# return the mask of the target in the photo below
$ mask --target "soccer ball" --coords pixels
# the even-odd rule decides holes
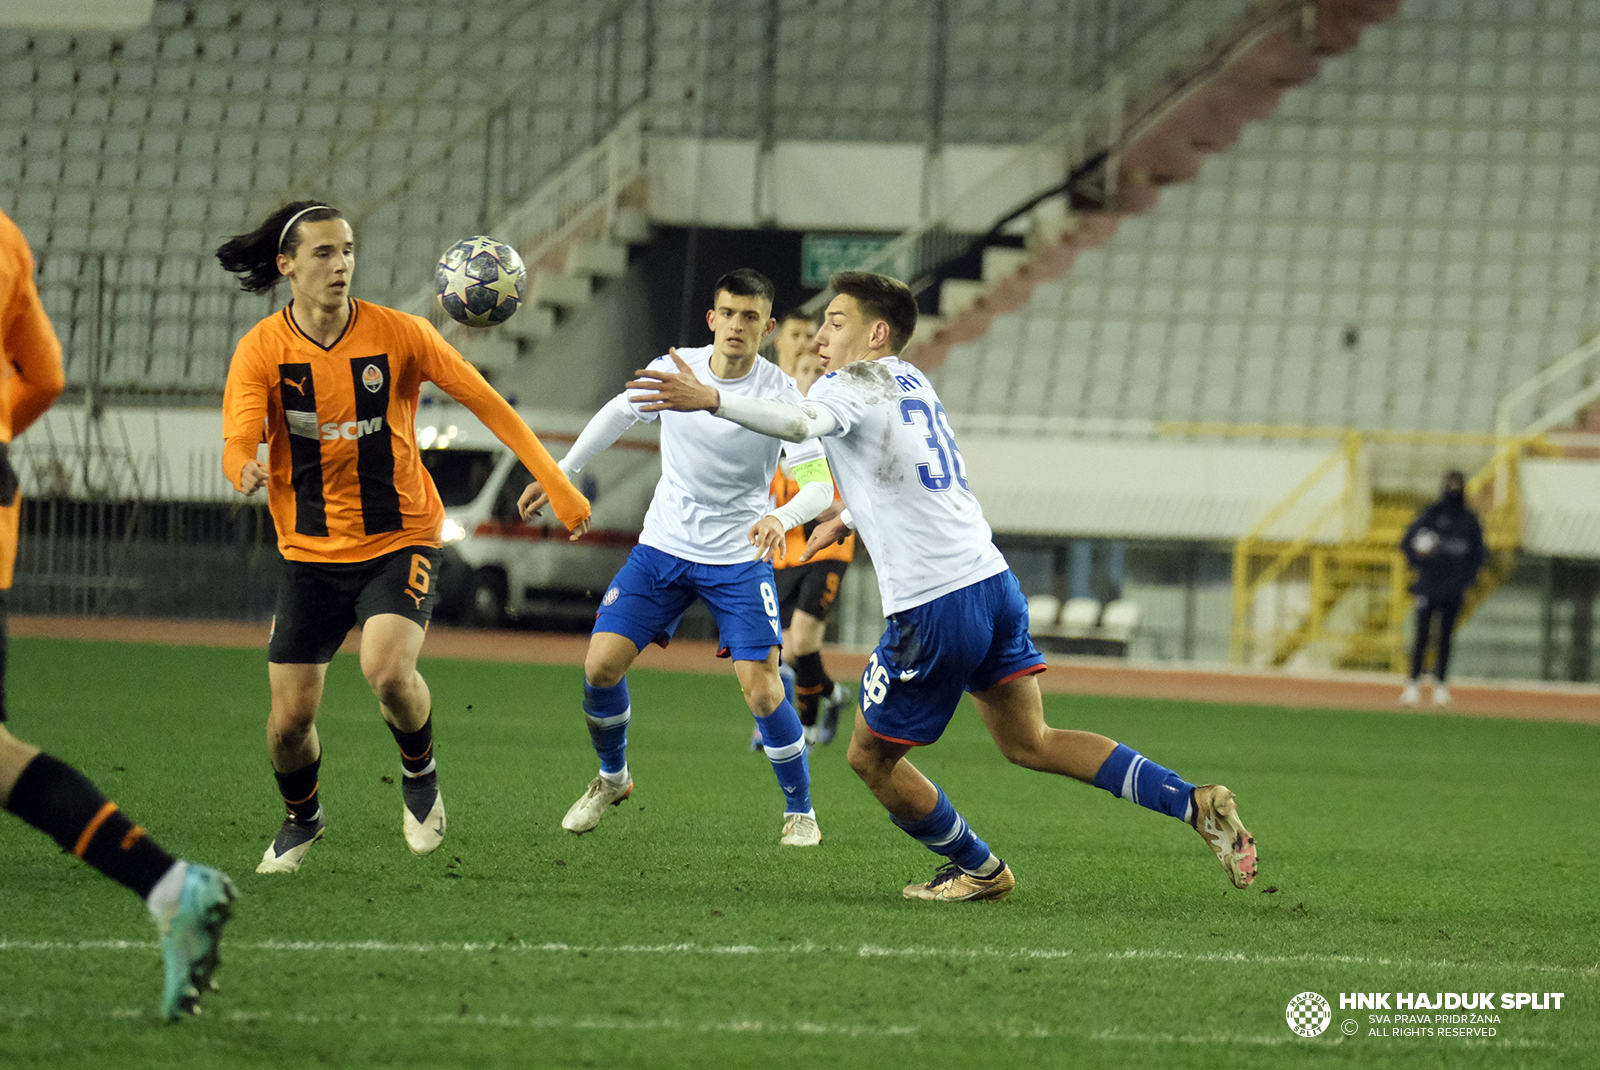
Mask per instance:
[[[517,252],[509,245],[484,236],[474,236],[455,243],[440,258],[436,272],[436,289],[440,305],[451,318],[468,326],[487,327],[504,322],[514,314],[522,302],[527,286],[527,269]]]

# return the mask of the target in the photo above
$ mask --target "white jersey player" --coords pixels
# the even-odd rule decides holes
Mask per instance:
[[[786,506],[769,512],[767,492],[784,443],[703,413],[660,413],[624,392],[593,417],[560,465],[570,478],[639,419],[661,419],[662,472],[638,543],[602,598],[585,661],[584,712],[602,768],[564,818],[563,827],[579,835],[596,827],[608,807],[619,804],[634,788],[625,758],[631,707],[625,675],[644,646],[652,642],[666,646],[684,612],[699,597],[707,601],[787,803],[780,843],[814,847],[821,838],[809,791],[809,772],[800,720],[784,692],[777,665],[782,638],[771,555],[781,549],[787,529],[812,519],[833,501],[833,483],[820,445],[814,441],[790,447],[790,460],[802,488]],[[650,369],[689,368],[727,394],[791,405],[802,398],[792,379],[757,354],[760,342],[772,329],[773,284],[757,272],[741,268],[719,278],[707,318],[714,344],[657,359]],[[518,502],[525,520],[537,514],[547,500],[539,483],[531,483]]]
[[[968,484],[965,466],[944,408],[923,373],[897,356],[914,331],[917,305],[907,286],[886,276],[846,271],[829,281],[836,293],[818,336],[828,373],[799,404],[724,393],[694,376],[682,361],[675,372],[648,370],[629,386],[653,391],[634,400],[645,410],[708,411],[734,423],[790,441],[821,437],[848,510],[818,525],[807,546],[810,552],[856,527],[877,566],[888,626],[862,677],[861,707],[849,749],[849,763],[903,830],[949,860],[930,881],[906,886],[905,897],[949,902],[1003,899],[1016,886],[1012,872],[969,827],[941,790],[905,759],[911,748],[933,743],[942,734],[964,691],[971,693],[1001,752],[1014,763],[1075,778],[1190,824],[1200,832],[1236,886],[1245,888],[1256,875],[1256,845],[1238,818],[1233,792],[1217,784],[1195,786],[1129,748],[1101,735],[1047,726],[1036,676],[1046,665],[1029,637],[1026,601],[997,547]]]

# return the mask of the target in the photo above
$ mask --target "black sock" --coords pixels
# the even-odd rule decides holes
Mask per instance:
[[[314,821],[320,811],[319,780],[321,755],[311,763],[299,769],[286,773],[273,772],[290,817],[301,823],[308,824]]]
[[[796,677],[795,688],[795,703],[802,725],[813,726],[817,723],[819,703],[832,691],[833,681],[827,676],[819,651],[797,656],[794,660]]]
[[[85,775],[66,763],[41,752],[24,768],[12,790],[5,809],[54,838],[64,851],[73,854],[144,899],[176,860],[110,802]]]
[[[432,770],[433,762],[433,735],[430,713],[423,726],[413,732],[405,732],[390,724],[389,728],[400,750],[403,770],[408,777],[416,777]]]

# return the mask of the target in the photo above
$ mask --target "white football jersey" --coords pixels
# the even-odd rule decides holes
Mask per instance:
[[[840,426],[822,440],[834,478],[876,568],[885,615],[911,608],[1005,571],[1007,563],[995,544],[978,501],[967,487],[965,467],[944,409],[922,371],[896,357],[856,361],[814,383],[806,401],[829,411]]]
[[[733,564],[754,561],[755,550],[748,540],[749,529],[770,510],[769,489],[785,442],[744,428],[706,412],[641,412],[633,399],[640,391],[628,395],[636,417],[647,420],[660,418],[661,477],[644,520],[641,543],[696,563]],[[678,354],[700,380],[724,392],[798,403],[805,400],[792,379],[772,362],[757,358],[751,371],[738,380],[716,378],[709,369],[713,346],[678,350]],[[791,465],[824,457],[821,444],[814,440],[786,446]],[[670,356],[661,356],[647,367],[676,372]]]

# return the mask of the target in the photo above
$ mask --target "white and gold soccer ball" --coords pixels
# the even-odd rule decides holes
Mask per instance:
[[[474,327],[486,327],[505,322],[518,310],[526,292],[528,271],[518,253],[509,245],[486,236],[474,236],[457,242],[446,251],[439,261],[436,272],[436,289],[440,305],[450,317],[463,324]]]

